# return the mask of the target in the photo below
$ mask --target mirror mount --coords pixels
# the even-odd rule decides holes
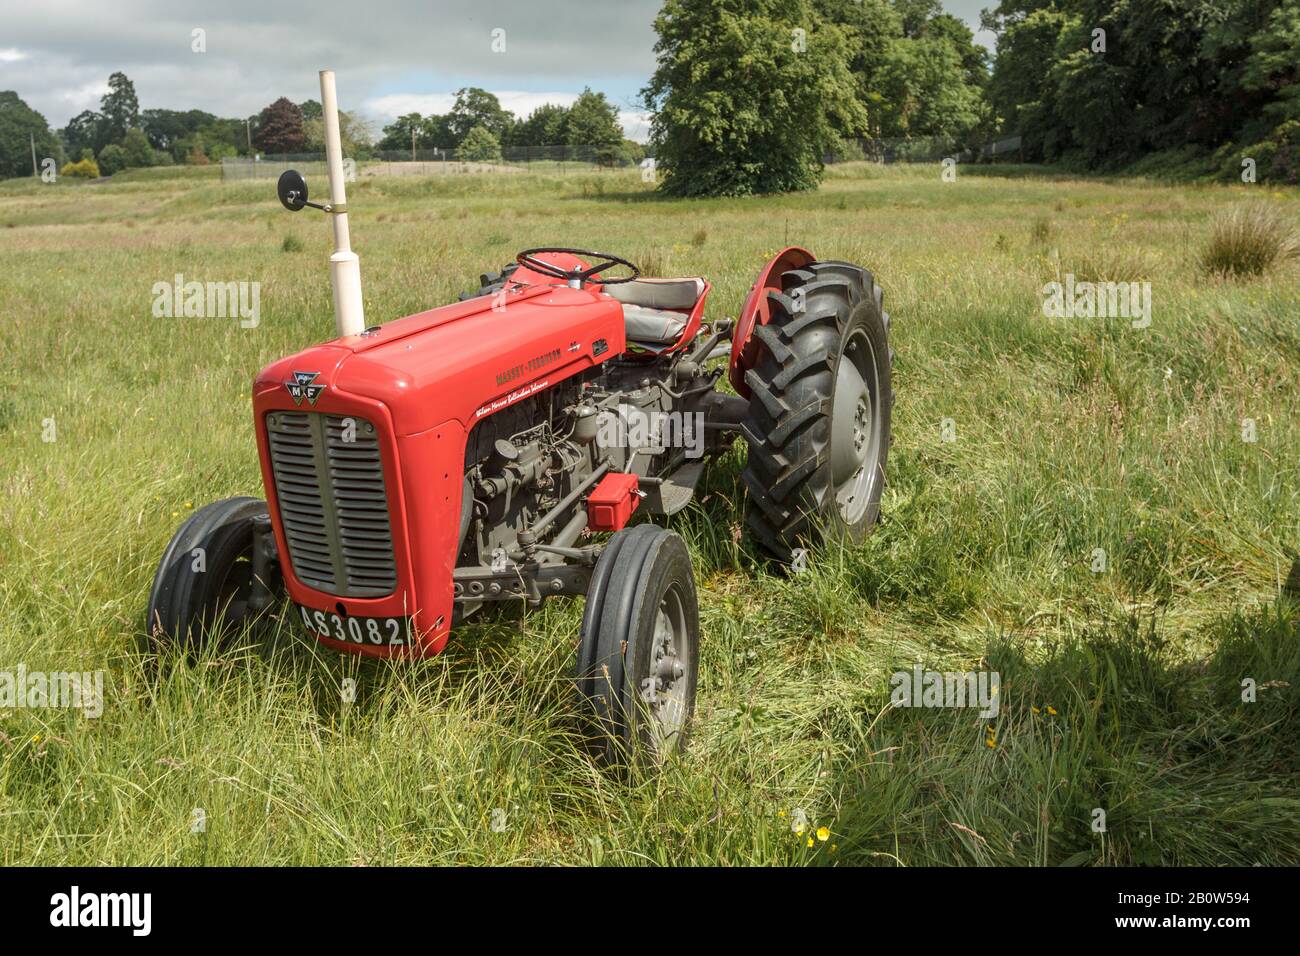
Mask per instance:
[[[286,209],[296,212],[307,206],[329,213],[341,213],[345,211],[345,206],[310,201],[308,197],[308,188],[302,175],[295,170],[290,169],[282,172],[277,184],[277,193],[280,201]]]

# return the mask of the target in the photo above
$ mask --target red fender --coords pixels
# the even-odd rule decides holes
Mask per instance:
[[[744,379],[746,371],[758,362],[757,345],[751,342],[753,330],[759,325],[767,324],[769,317],[768,292],[781,292],[781,275],[787,271],[803,267],[816,260],[812,253],[800,247],[787,247],[768,262],[751,288],[737,319],[737,325],[733,335],[729,372],[729,380],[740,396],[750,398],[750,390]]]

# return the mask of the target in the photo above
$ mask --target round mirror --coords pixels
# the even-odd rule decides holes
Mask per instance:
[[[301,174],[291,169],[282,173],[278,180],[277,191],[279,199],[284,206],[291,211],[299,211],[304,207],[308,199],[308,192],[306,183]]]

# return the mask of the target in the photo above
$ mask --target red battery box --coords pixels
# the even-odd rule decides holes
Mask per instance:
[[[619,530],[624,527],[639,504],[638,476],[634,474],[618,473],[609,473],[602,478],[591,492],[587,500],[588,528],[592,531],[606,532]]]

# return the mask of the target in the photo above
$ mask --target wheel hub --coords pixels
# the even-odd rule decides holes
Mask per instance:
[[[846,343],[837,368],[833,396],[831,446],[831,478],[835,493],[837,510],[845,524],[853,525],[862,520],[869,503],[878,445],[876,411],[878,385],[873,351],[867,338],[859,333]]]
[[[665,696],[669,694],[675,682],[683,676],[685,669],[677,654],[672,623],[665,611],[661,608],[657,615],[653,654],[650,669],[651,676],[643,681],[642,692],[643,698],[653,707],[657,708],[662,706]]]

